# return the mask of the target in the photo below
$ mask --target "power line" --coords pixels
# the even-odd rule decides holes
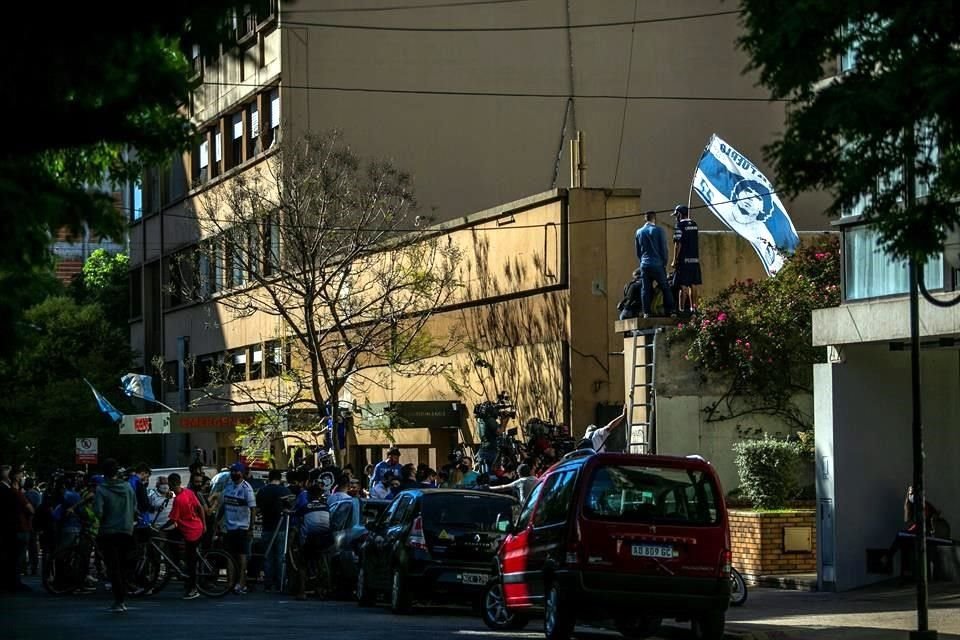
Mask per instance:
[[[462,2],[447,2],[418,5],[396,5],[384,7],[372,7],[325,9],[282,9],[282,15],[308,13],[347,13],[380,12],[445,8],[469,7],[483,5],[517,4],[523,2],[528,2],[532,0],[473,0]]]
[[[624,95],[624,99],[620,127],[620,132],[617,151],[615,171],[612,185],[615,189],[620,167],[627,112],[628,101],[626,99],[630,92],[635,35],[635,26],[631,30]],[[634,0],[634,20],[638,9],[639,0]]]
[[[364,87],[349,87],[329,85],[284,84],[281,80],[280,89],[286,89],[384,94],[478,97],[530,98],[543,99],[587,99],[652,101],[656,100],[669,101],[709,101],[732,102],[787,102],[787,100],[761,97],[711,96],[628,96],[612,94],[579,94],[571,95],[567,93],[484,91],[374,88]],[[253,89],[261,89],[267,86],[238,82],[213,82],[203,81],[204,85],[212,86],[247,87]]]
[[[471,227],[466,224],[448,229],[438,229],[427,227],[397,228],[387,228],[365,227],[364,231],[378,232],[414,233],[419,232],[430,234],[467,229],[480,232],[532,228],[543,228],[547,223],[522,225],[518,224],[510,224],[486,228]],[[646,209],[642,211],[615,216],[566,221],[566,227],[581,224],[616,221],[644,216],[647,212],[660,213],[673,213],[674,207],[660,209]],[[189,215],[164,212],[163,217],[229,224],[235,224],[239,221],[231,219]],[[298,228],[310,230],[326,230],[332,232],[356,232],[356,226],[336,227],[332,226],[298,225]],[[712,203],[713,205],[734,204],[741,201],[755,199],[776,194],[777,190],[771,190],[761,194]],[[708,209],[708,204],[690,206],[688,210]],[[129,207],[117,207],[122,211],[131,212],[136,210]],[[252,220],[241,220],[240,225]]]
[[[315,27],[331,29],[406,32],[426,33],[499,32],[518,32],[608,28],[647,24],[653,24],[682,21],[741,14],[740,10],[730,10],[725,11],[656,18],[651,18],[638,20],[601,22],[566,25],[542,25],[491,27],[409,27],[378,25],[341,24],[335,23],[286,20],[281,23],[285,26],[296,26]]]

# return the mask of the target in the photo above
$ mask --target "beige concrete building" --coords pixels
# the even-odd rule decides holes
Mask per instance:
[[[762,150],[783,124],[783,104],[768,102],[753,77],[741,74],[747,60],[734,46],[739,30],[736,7],[716,0],[665,2],[528,0],[495,4],[406,2],[402,8],[385,1],[300,0],[293,4],[277,3],[265,14],[236,17],[238,56],[194,56],[193,64],[202,83],[187,108],[203,134],[193,150],[147,175],[142,188],[131,192],[131,341],[149,371],[156,360],[166,364],[164,395],[172,406],[188,407],[187,381],[179,363],[195,357],[200,380],[206,369],[227,358],[246,373],[245,383],[268,387],[289,358],[283,346],[285,329],[267,317],[227,318],[215,305],[194,303],[178,293],[175,260],[207,234],[194,213],[203,194],[268,161],[278,138],[337,128],[362,156],[387,157],[414,176],[421,214],[454,233],[522,214],[554,217],[508,243],[497,242],[483,265],[489,274],[513,261],[535,271],[553,260],[551,273],[492,296],[475,293],[435,320],[474,328],[479,341],[505,372],[515,368],[541,379],[525,393],[537,397],[524,410],[570,422],[577,431],[608,412],[596,409],[621,401],[620,363],[610,364],[622,347],[611,320],[622,287],[634,265],[632,234],[644,209],[667,209],[687,200],[693,168],[711,133],[719,133],[762,166]],[[727,255],[702,247],[707,293],[737,277],[760,277],[762,270],[753,256]],[[373,402],[403,399],[450,400],[449,392],[396,379]],[[798,230],[823,228],[821,197],[813,196],[786,203]],[[213,285],[226,290],[233,277],[222,257],[210,268]],[[203,446],[222,459],[231,455],[228,438],[208,435]],[[580,167],[571,172],[569,142],[582,131]],[[197,443],[181,436],[166,457],[186,457]],[[496,333],[524,329],[531,337],[506,344]],[[721,228],[711,215],[699,210],[694,214],[704,230]],[[539,310],[551,321],[523,327]],[[417,456],[424,460],[426,437],[417,436]],[[531,247],[540,247],[542,265],[531,262]],[[574,172],[582,188],[566,191]],[[537,367],[545,357],[561,367]],[[469,406],[478,398],[460,397]]]

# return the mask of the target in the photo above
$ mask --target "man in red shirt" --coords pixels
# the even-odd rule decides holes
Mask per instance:
[[[205,530],[205,522],[204,511],[197,497],[192,490],[182,486],[182,482],[178,473],[171,473],[168,478],[168,483],[175,496],[168,523],[161,528],[166,528],[175,525],[183,538],[185,543],[185,557],[188,575],[183,599],[187,600],[196,598],[200,595],[197,590],[197,550]]]

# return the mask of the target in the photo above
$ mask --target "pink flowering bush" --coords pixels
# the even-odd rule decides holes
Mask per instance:
[[[705,375],[731,381],[730,394],[745,397],[773,412],[788,405],[792,394],[811,389],[812,364],[825,360],[824,348],[811,346],[812,322],[811,313],[814,309],[838,305],[840,301],[840,260],[838,239],[834,236],[826,236],[800,247],[776,276],[758,281],[736,282],[713,298],[702,303],[699,310],[689,321],[679,323],[670,340],[690,345],[685,357],[696,364]]]

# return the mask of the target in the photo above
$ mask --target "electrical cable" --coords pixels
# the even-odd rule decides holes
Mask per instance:
[[[627,113],[628,100],[626,99],[630,92],[633,56],[635,37],[635,25],[631,31],[624,96],[624,100],[620,127],[620,131],[616,159],[615,171],[612,183],[613,188],[616,188],[622,153],[622,148],[625,130],[625,124]],[[638,8],[639,0],[634,0],[634,19],[635,21]]]
[[[324,9],[281,9],[281,15],[296,14],[329,13],[350,13],[373,12],[384,12],[410,10],[422,10],[427,9],[469,7],[483,5],[516,4],[524,2],[528,2],[532,0],[471,0],[463,2],[448,2],[419,5],[396,5],[384,7],[371,7]]]
[[[427,33],[457,33],[470,32],[474,33],[491,32],[519,32],[609,28],[637,25],[675,22],[733,15],[738,15],[742,12],[738,9],[724,11],[646,19],[626,21],[616,21],[562,25],[538,25],[495,27],[409,27],[378,25],[365,25],[287,20],[281,22],[281,26],[292,26],[313,27],[330,29],[379,31]]]

